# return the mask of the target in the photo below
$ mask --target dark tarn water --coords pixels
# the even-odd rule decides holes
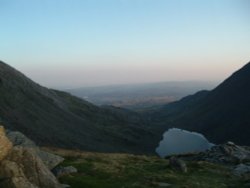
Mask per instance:
[[[188,131],[176,128],[171,128],[163,134],[163,139],[164,140],[160,141],[159,145],[156,149],[156,153],[161,157],[164,157],[176,154],[181,154],[204,151],[212,147],[214,144],[210,143],[202,134]]]

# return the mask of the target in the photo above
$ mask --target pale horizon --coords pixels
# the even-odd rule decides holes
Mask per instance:
[[[0,22],[1,26],[0,35],[0,59],[22,72],[33,80],[44,86],[54,88],[74,88],[96,86],[173,81],[184,81],[189,80],[221,82],[245,64],[250,61],[250,2],[246,0],[224,0],[218,1],[214,0],[204,1],[190,0],[170,1],[158,0],[111,0],[103,1],[99,0],[87,1],[74,0],[70,1],[42,0],[37,1],[27,0],[22,1],[14,0],[1,0],[0,5]]]

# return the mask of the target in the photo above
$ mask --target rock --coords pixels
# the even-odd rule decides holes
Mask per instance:
[[[30,182],[29,181],[25,176],[23,172],[17,164],[17,163],[11,161],[5,160],[1,163],[1,167],[0,174],[1,178],[0,187],[7,188],[37,188],[39,187],[35,185]]]
[[[71,186],[67,184],[61,184],[61,187],[64,188],[70,188]]]
[[[169,159],[169,164],[171,168],[172,166],[172,168],[180,171],[184,173],[188,172],[187,171],[187,167],[185,162],[184,161],[173,156]]]
[[[228,142],[228,143],[214,146],[208,150],[204,152],[202,152],[198,154],[192,154],[184,156],[178,156],[185,160],[207,161],[209,162],[225,164],[237,164],[244,163],[250,161],[250,150],[245,147],[239,146],[231,142]]]
[[[59,164],[64,161],[64,158],[60,156],[47,152],[40,150],[38,150],[37,153],[38,155],[42,160],[47,167],[51,170],[57,166]]]
[[[247,174],[250,175],[250,166],[244,164],[240,164],[238,165],[234,168],[233,173],[238,176],[243,176]]]
[[[2,126],[0,126],[0,161],[4,159],[8,154],[12,148],[12,144],[6,136],[5,133],[4,127]]]
[[[74,173],[77,173],[77,169],[76,168],[72,166],[64,167],[59,166],[59,167],[54,168],[52,171],[56,177],[59,177],[67,175]]]
[[[6,135],[11,142],[12,142],[14,146],[19,146],[31,148],[35,148],[37,147],[35,143],[20,132],[16,131],[12,131],[8,130],[6,131]]]
[[[38,146],[31,140],[25,136],[25,135],[20,132],[16,131],[7,131],[7,136],[14,146],[20,146],[33,149],[42,160],[47,167],[51,170],[59,164],[64,161],[64,158],[57,155],[40,150]]]
[[[19,146],[15,146],[4,160],[0,164],[0,177],[2,177],[2,181],[0,183],[0,187],[9,188],[61,188],[61,186],[55,177],[50,171],[44,164],[34,151],[33,149],[25,148]]]
[[[159,182],[155,184],[159,187],[169,187],[173,185],[168,183],[163,182]]]
[[[56,178],[43,162],[38,155],[41,153],[48,158],[52,157],[46,153],[44,153],[30,140],[21,133],[17,132],[8,132],[8,136],[12,140],[10,141],[5,134],[4,128],[0,126],[0,187],[7,188],[59,188],[63,187],[61,186]],[[12,141],[15,146],[12,146]]]

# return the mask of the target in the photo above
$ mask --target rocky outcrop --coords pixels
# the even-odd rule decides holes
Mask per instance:
[[[19,146],[15,146],[6,158],[1,162],[0,175],[2,178],[1,186],[7,188],[26,188],[30,187],[49,188],[59,188],[61,187],[57,180],[50,171],[32,149],[24,148]]]
[[[250,149],[249,147],[239,146],[235,144],[232,142],[226,142],[228,143],[213,146],[212,148],[204,152],[196,153],[190,153],[190,154],[174,156],[184,160],[193,161],[206,161],[214,163],[218,163],[230,168],[232,171],[234,175],[245,177],[250,180]]]
[[[56,178],[49,169],[40,158],[38,154],[40,150],[35,146],[31,140],[22,139],[24,135],[19,134],[19,137],[11,137],[15,138],[13,142],[15,146],[13,148],[12,144],[6,136],[5,132],[3,127],[0,127],[0,187],[7,188],[61,188],[61,186]]]
[[[248,176],[246,177],[250,178],[250,164],[246,165],[248,164],[244,164],[240,163],[242,164],[237,165],[234,169],[233,171],[235,175],[240,176]]]
[[[12,148],[12,144],[6,136],[5,133],[4,127],[2,126],[0,126],[0,161],[4,159],[8,154]]]
[[[29,148],[34,150],[34,151],[41,159],[44,163],[50,170],[57,166],[59,164],[65,159],[57,155],[40,150],[35,143],[20,132],[16,131],[7,131],[7,136],[14,146],[21,146],[25,148]]]
[[[228,143],[213,146],[212,148],[204,152],[184,157],[184,158],[194,160],[200,160],[217,163],[226,164],[238,164],[248,162],[250,162],[250,150],[249,150],[245,147],[239,146],[231,142],[226,142]]]

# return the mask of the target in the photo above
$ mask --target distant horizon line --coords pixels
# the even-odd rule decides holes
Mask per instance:
[[[216,86],[217,85],[223,81],[217,80],[167,80],[169,81],[165,80],[167,81],[161,81],[143,82],[128,83],[108,84],[99,84],[101,85],[96,84],[96,85],[94,84],[86,86],[73,87],[67,86],[53,86],[47,87],[53,89],[70,90],[84,89],[93,88],[97,88],[114,87],[120,87],[145,85],[163,84],[166,83],[166,84],[177,83],[201,83],[212,84]]]

